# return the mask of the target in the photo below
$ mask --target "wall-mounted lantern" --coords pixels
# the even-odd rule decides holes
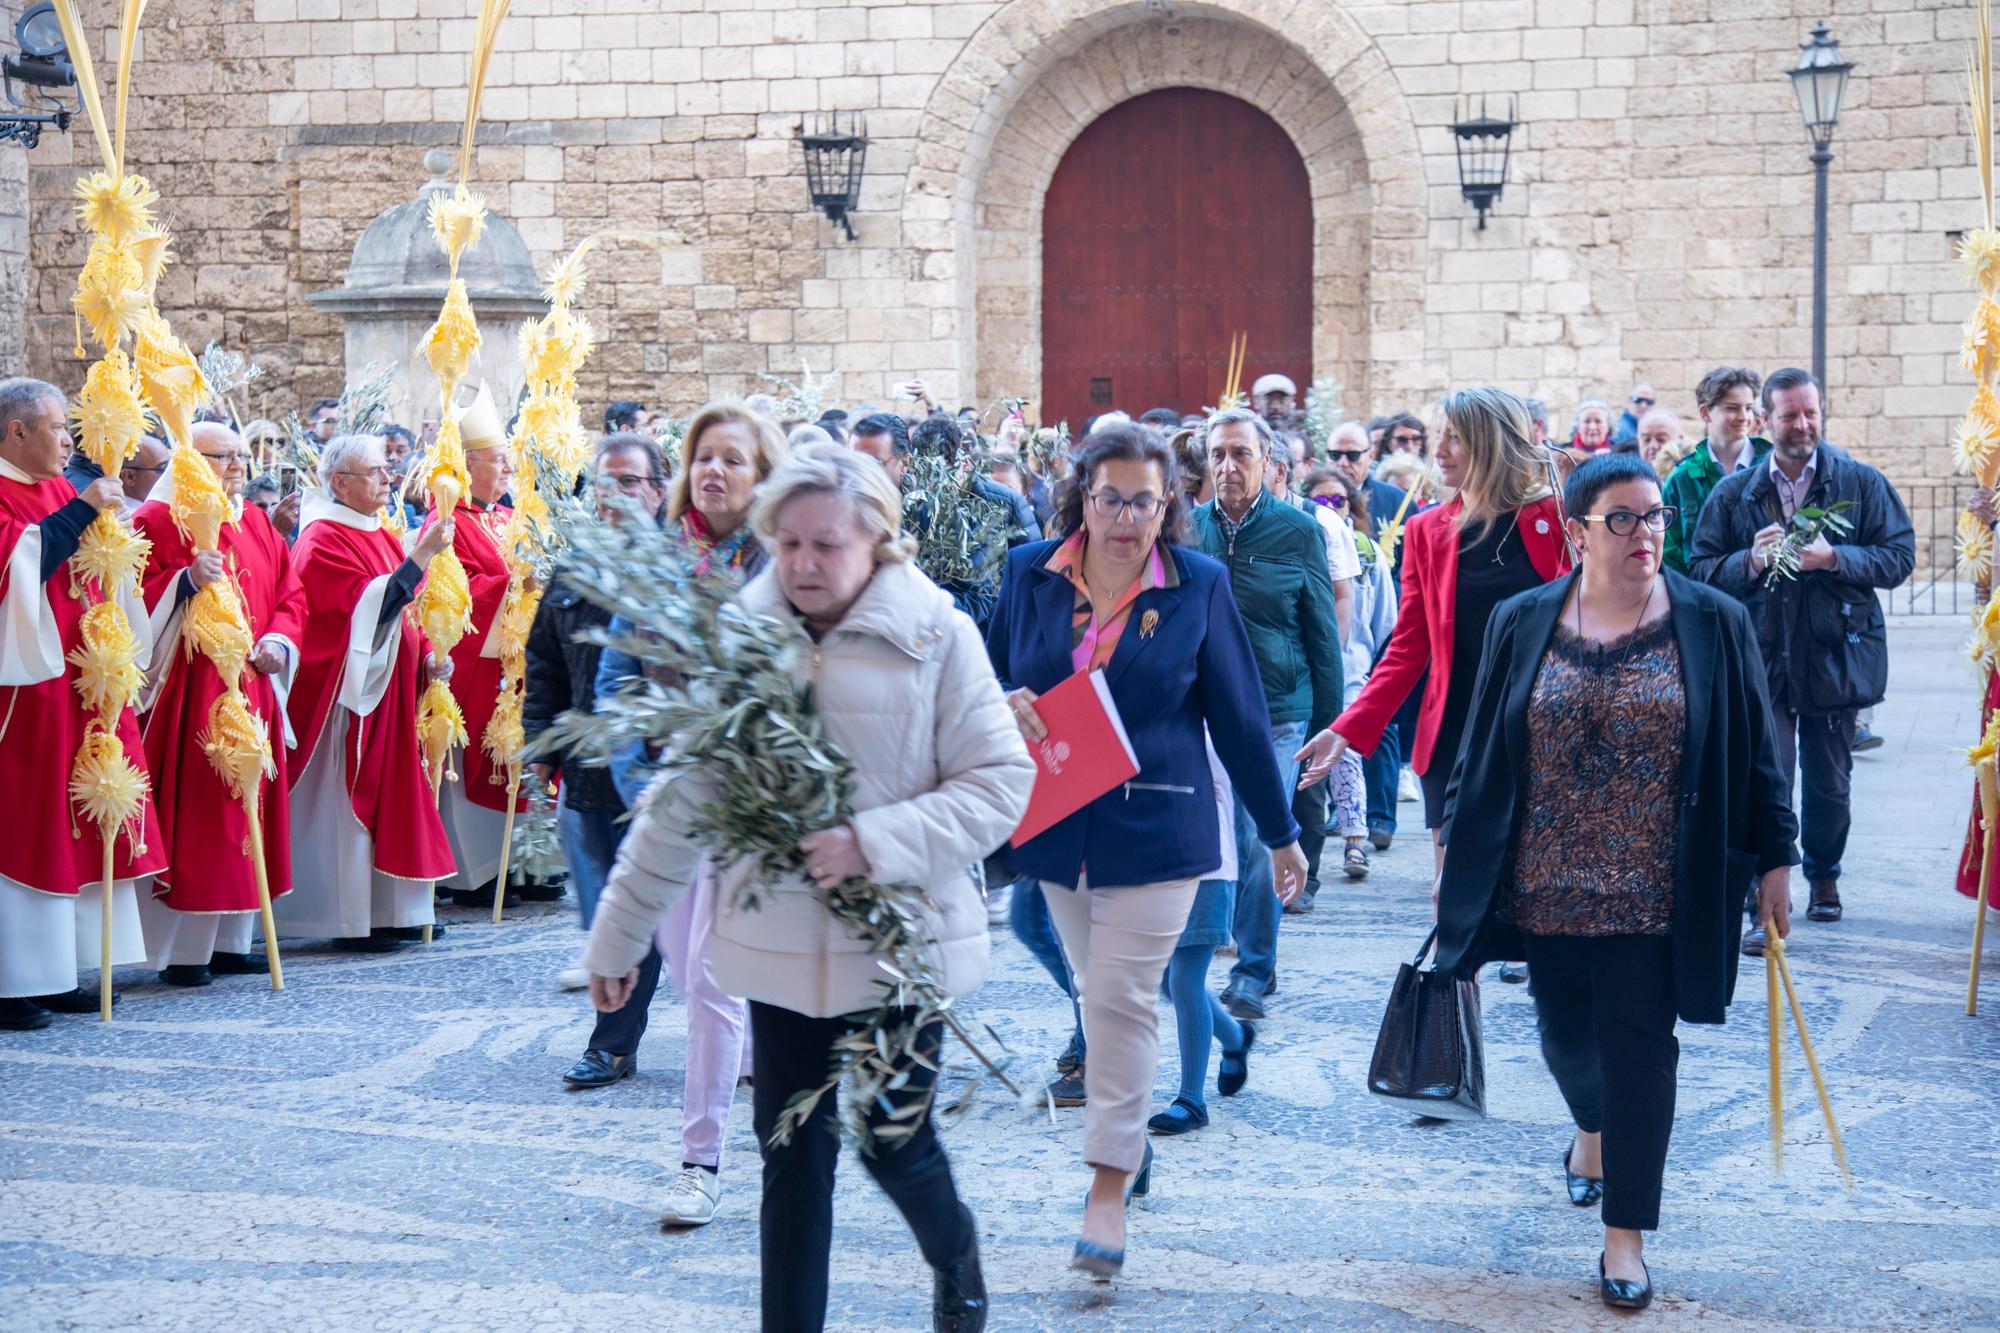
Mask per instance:
[[[849,240],[857,239],[849,215],[858,208],[867,143],[864,119],[857,113],[833,113],[797,127],[795,133],[803,148],[807,180],[812,204],[843,228]]]
[[[1502,195],[1505,183],[1512,135],[1517,126],[1514,116],[1514,102],[1510,96],[1505,117],[1488,116],[1484,96],[1479,101],[1478,114],[1469,118],[1462,117],[1451,126],[1456,142],[1457,163],[1462,196],[1478,210],[1478,229],[1486,229],[1487,213]]]

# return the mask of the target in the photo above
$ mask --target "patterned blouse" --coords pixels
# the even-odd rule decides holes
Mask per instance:
[[[1516,852],[1509,917],[1526,934],[1565,936],[1662,935],[1670,932],[1673,908],[1679,804],[1686,721],[1679,652],[1670,616],[1606,644],[1592,643],[1560,625],[1537,673],[1529,705],[1525,803]]]
[[[1083,571],[1086,531],[1080,528],[1051,554],[1045,568],[1063,574],[1075,588],[1071,639],[1073,670],[1080,672],[1100,669],[1108,664],[1128,624],[1134,602],[1142,591],[1179,586],[1177,570],[1156,541],[1140,573],[1105,617],[1098,618]],[[1142,624],[1142,636],[1150,633],[1150,626]]]

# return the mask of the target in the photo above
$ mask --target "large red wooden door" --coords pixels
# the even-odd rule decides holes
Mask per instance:
[[[1148,93],[1115,107],[1088,126],[1067,150],[1049,187],[1044,207],[1042,305],[1043,372],[1041,420],[1081,428],[1086,417],[1117,407],[1133,415],[1163,405],[1185,413],[1216,403],[1223,388],[1232,334],[1248,332],[1242,390],[1263,372],[1287,373],[1303,390],[1310,377],[1313,218],[1306,168],[1290,138],[1269,116],[1237,98],[1212,91],[1178,88]]]

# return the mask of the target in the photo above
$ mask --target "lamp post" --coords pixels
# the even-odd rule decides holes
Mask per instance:
[[[1810,41],[1802,44],[1800,62],[1788,72],[1813,150],[1810,157],[1815,169],[1815,207],[1812,371],[1823,387],[1826,383],[1825,351],[1826,337],[1828,218],[1828,175],[1832,154],[1830,146],[1848,76],[1855,65],[1841,58],[1838,41],[1832,38],[1825,23],[1816,25]]]
[[[1510,97],[1506,116],[1488,115],[1483,95],[1476,116],[1462,117],[1452,125],[1462,195],[1478,212],[1478,229],[1485,230],[1488,212],[1500,197],[1504,189],[1512,136],[1517,124],[1513,117],[1514,104]]]

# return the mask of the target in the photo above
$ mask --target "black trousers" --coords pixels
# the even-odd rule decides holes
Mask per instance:
[[[1801,782],[1799,815],[1804,871],[1807,880],[1839,880],[1842,860],[1851,828],[1850,798],[1856,713],[1852,709],[1824,715],[1797,715],[1780,706],[1773,709],[1779,761],[1789,780],[1796,776]]]
[[[833,1043],[856,1026],[846,1018],[814,1018],[753,1000],[749,1005],[754,1067],[753,1123],[763,1157],[763,1189],[760,1218],[763,1333],[819,1333],[825,1322],[833,1216],[832,1199],[841,1146],[832,1096],[824,1097],[783,1147],[769,1144],[782,1110],[795,1094],[821,1085],[829,1071]],[[973,1217],[959,1199],[945,1153],[926,1114],[911,1137],[896,1143],[876,1142],[862,1163],[905,1217],[927,1262],[938,1269],[962,1257],[974,1243]],[[905,1104],[934,1085],[935,1071],[911,1061],[907,1090],[888,1096],[893,1106]],[[917,1046],[934,1067],[944,1031],[940,1021],[924,1028]],[[871,1126],[888,1118],[879,1105],[868,1113]]]
[[[636,984],[626,1003],[616,1011],[597,1015],[588,1048],[620,1056],[634,1056],[648,1024],[650,1004],[656,991],[663,963],[657,946],[652,946],[639,966]]]
[[[1307,892],[1315,896],[1320,887],[1320,860],[1327,840],[1326,825],[1329,803],[1329,780],[1325,779],[1309,787],[1296,791],[1292,803],[1292,812],[1300,827],[1299,846],[1307,861],[1308,871]]]
[[[1600,1214],[1605,1227],[1657,1230],[1663,1174],[1674,1119],[1679,1048],[1675,1034],[1671,939],[1666,936],[1529,936],[1524,941],[1544,1056],[1580,1131],[1601,1133],[1605,1183]]]

